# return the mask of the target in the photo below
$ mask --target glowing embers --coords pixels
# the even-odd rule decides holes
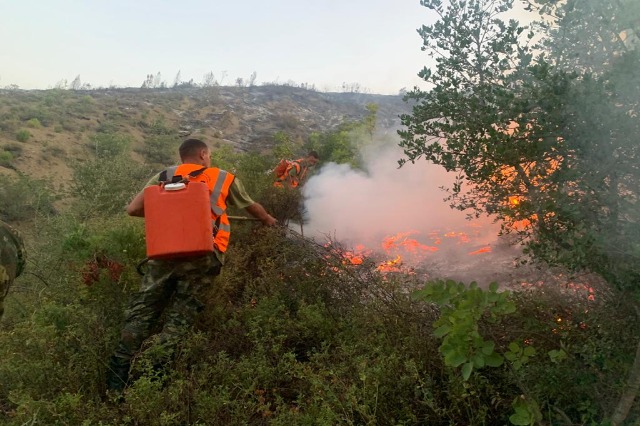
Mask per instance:
[[[477,255],[481,254],[488,253],[492,252],[492,248],[490,246],[486,246],[479,249],[468,253],[470,255]]]
[[[342,265],[349,266],[361,266],[366,264],[382,273],[393,273],[416,274],[416,270],[430,269],[436,264],[441,265],[459,256],[480,256],[492,252],[492,247],[484,242],[480,241],[483,230],[481,226],[469,224],[465,231],[454,230],[432,231],[425,234],[415,230],[397,233],[382,238],[380,243],[367,245],[359,244],[353,248],[338,250]]]
[[[400,254],[395,259],[383,262],[375,268],[380,272],[386,273],[389,272],[403,272],[402,267],[403,263]],[[405,272],[410,272],[409,270]]]
[[[545,281],[529,282],[521,282],[519,285],[521,289],[543,289],[545,284],[551,285],[555,285],[558,290],[563,294],[572,296],[581,299],[585,299],[589,302],[594,302],[596,299],[595,295],[596,291],[592,285],[588,283],[576,283],[571,281],[567,282],[561,282],[565,279],[562,274],[560,274],[556,277],[552,277],[558,282],[545,283]]]
[[[394,250],[400,249],[415,253],[420,251],[429,252],[433,252],[438,250],[438,248],[433,246],[428,246],[420,243],[415,239],[408,237],[419,233],[416,231],[410,231],[408,232],[402,232],[392,236],[385,237],[381,245],[383,249],[387,252]]]
[[[342,256],[346,261],[342,263],[354,265],[359,265],[363,264],[365,258],[371,254],[371,251],[367,249],[362,245],[357,245],[353,251],[343,251]]]

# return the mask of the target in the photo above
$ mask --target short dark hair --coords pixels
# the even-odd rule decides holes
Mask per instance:
[[[307,156],[309,157],[313,157],[319,160],[319,155],[316,150],[312,150],[308,152]]]
[[[180,145],[179,149],[179,153],[181,160],[189,159],[197,156],[200,150],[209,148],[206,143],[198,139],[187,139]]]

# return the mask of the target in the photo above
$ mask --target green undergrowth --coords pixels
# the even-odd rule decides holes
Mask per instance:
[[[279,228],[269,230],[250,223],[234,224],[234,238],[224,270],[206,295],[206,308],[195,329],[182,344],[170,371],[159,377],[153,368],[153,343],[134,360],[131,383],[120,402],[105,396],[105,364],[117,340],[125,302],[140,281],[134,266],[144,255],[142,221],[123,217],[94,219],[80,224],[64,215],[44,220],[37,226],[41,245],[28,266],[32,273],[20,279],[7,304],[7,313],[0,327],[0,423],[9,425],[40,424],[222,425],[231,424],[271,425],[402,424],[410,425],[561,424],[568,419],[580,424],[597,424],[614,403],[630,362],[634,340],[633,315],[629,307],[540,292],[499,292],[451,282],[412,283],[417,292],[408,290],[406,276],[381,275],[368,265],[346,265],[337,244],[327,248]],[[99,268],[97,280],[87,282],[87,270],[102,257],[124,266],[117,280],[112,277],[108,266]],[[455,349],[457,360],[446,354]]]
[[[232,235],[226,265],[204,297],[205,308],[193,331],[184,339],[170,368],[162,375],[152,366],[162,351],[151,338],[134,360],[130,382],[121,399],[105,394],[106,365],[119,337],[125,305],[141,281],[135,267],[145,256],[144,221],[124,215],[124,206],[151,175],[151,168],[130,161],[130,139],[111,132],[93,137],[93,159],[73,165],[75,181],[64,189],[23,175],[7,182],[0,194],[0,214],[24,231],[28,256],[27,268],[9,292],[0,329],[0,424],[13,425],[439,425],[602,425],[617,403],[631,365],[639,331],[632,297],[599,287],[587,294],[549,285],[511,293],[495,284],[483,289],[470,282],[426,281],[415,275],[378,273],[372,260],[355,266],[345,259],[339,243],[312,241],[282,227],[264,228],[254,221],[232,221]],[[240,154],[218,150],[213,160],[239,176],[251,194],[284,223],[300,214],[300,199],[294,193],[273,189],[268,171],[276,159],[256,154]],[[640,408],[636,402],[628,419],[640,418]],[[53,208],[62,197],[66,208]]]

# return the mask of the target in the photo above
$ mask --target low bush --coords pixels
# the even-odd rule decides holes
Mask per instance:
[[[48,181],[35,179],[23,174],[13,177],[7,177],[3,179],[3,183],[0,187],[0,219],[10,222],[32,219],[39,215],[49,215],[55,212],[53,204],[56,198],[53,189]]]
[[[16,140],[20,142],[26,142],[31,136],[30,132],[24,129],[20,130],[16,133]]]
[[[127,152],[111,157],[94,159],[72,164],[73,180],[70,185],[71,192],[74,202],[72,206],[73,211],[80,217],[84,218],[100,216],[107,214],[114,214],[123,213],[128,203],[152,175],[153,171],[147,167],[139,165],[132,166],[132,161]]]
[[[0,166],[7,167],[11,166],[11,164],[14,158],[12,153],[3,149],[4,150],[0,150]]]
[[[144,145],[138,152],[144,156],[146,162],[156,167],[161,168],[177,163],[177,150],[181,142],[177,136],[173,135],[153,135],[145,138]]]
[[[26,122],[27,126],[28,127],[36,129],[42,128],[42,125],[40,121],[36,118],[31,118]]]

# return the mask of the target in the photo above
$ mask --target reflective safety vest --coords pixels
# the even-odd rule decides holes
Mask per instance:
[[[180,164],[182,165],[170,167],[161,173],[159,180],[160,182],[175,181],[177,176],[186,177],[192,182],[200,182],[204,183],[208,186],[210,194],[211,214],[213,225],[213,235],[214,247],[223,254],[226,250],[228,245],[230,234],[230,223],[226,212],[227,208],[226,200],[228,196],[230,188],[235,176],[227,171],[214,167],[207,168],[194,164]]]
[[[299,159],[297,160],[289,161],[285,171],[279,175],[274,183],[274,187],[283,187],[286,180],[291,188],[295,188],[299,186],[300,182],[302,182],[307,172],[308,168],[302,166],[304,159]],[[290,176],[290,171],[295,168],[295,176]]]

